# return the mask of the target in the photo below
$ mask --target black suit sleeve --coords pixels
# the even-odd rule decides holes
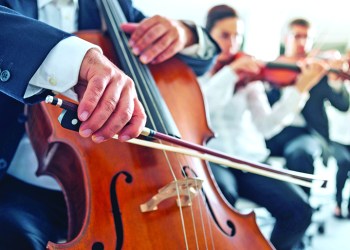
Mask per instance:
[[[0,58],[0,67],[1,71],[0,76],[0,91],[22,102],[35,102],[40,100],[34,99],[29,100],[24,100],[23,97],[29,81],[53,47],[62,40],[71,35],[31,18],[22,15],[14,11],[0,5],[0,25],[1,35]]]
[[[337,91],[330,87],[330,91],[329,94],[328,99],[332,106],[333,106],[339,110],[344,112],[348,110],[350,105],[350,103],[349,94],[344,85],[343,84],[340,91]]]

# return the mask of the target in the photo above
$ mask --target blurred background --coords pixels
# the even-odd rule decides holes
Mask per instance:
[[[342,0],[323,1],[315,0],[295,0],[289,1],[271,0],[184,0],[168,1],[170,0],[134,0],[135,5],[147,15],[158,14],[164,15],[173,18],[191,20],[199,24],[204,25],[206,12],[213,6],[219,4],[226,4],[236,8],[245,24],[245,38],[244,51],[249,54],[254,55],[257,59],[268,60],[275,59],[279,54],[280,48],[280,44],[286,24],[290,20],[297,17],[305,18],[310,21],[314,32],[315,47],[322,50],[333,49],[337,49],[344,54],[349,46],[350,50],[350,2]]]
[[[274,60],[280,54],[280,46],[288,22],[295,18],[304,18],[310,21],[314,36],[314,48],[322,50],[336,49],[342,53],[350,55],[350,2],[343,0],[320,1],[315,0],[225,0],[151,0],[134,0],[135,5],[147,15],[158,14],[177,19],[191,20],[198,24],[204,26],[206,13],[213,5],[226,4],[231,6],[237,10],[245,25],[245,33],[243,51],[264,61]],[[322,208],[314,215],[312,224],[309,228],[306,237],[309,241],[305,249],[320,250],[338,249],[343,250],[350,249],[350,244],[347,239],[350,228],[349,220],[340,220],[333,217],[335,185],[335,177],[337,169],[335,159],[331,159],[327,168],[316,162],[316,173],[331,176],[329,184],[326,189],[312,189],[311,204],[315,207],[321,204]],[[346,112],[347,120],[342,120],[334,115],[338,112],[330,106],[327,111],[329,115],[331,124],[342,124],[344,128],[336,132],[343,135],[349,129],[350,111]],[[264,235],[268,237],[273,224],[264,222],[264,208],[253,208],[258,218],[258,223]],[[344,197],[349,197],[350,185],[349,180],[344,191]],[[249,211],[255,206],[247,205]]]

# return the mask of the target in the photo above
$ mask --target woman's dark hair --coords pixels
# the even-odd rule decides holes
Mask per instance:
[[[206,29],[210,32],[216,22],[229,17],[232,18],[238,18],[238,15],[236,10],[229,6],[225,5],[218,5],[213,7],[208,11],[206,23]]]

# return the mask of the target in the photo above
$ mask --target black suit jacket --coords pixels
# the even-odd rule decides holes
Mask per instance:
[[[332,106],[341,111],[348,111],[350,103],[349,98],[349,94],[343,85],[339,92],[329,86],[327,77],[324,77],[321,82],[314,86],[310,91],[310,97],[302,111],[302,114],[306,121],[308,127],[314,130],[320,134],[323,138],[329,141],[329,123],[327,113],[324,105],[325,101],[329,101]]]
[[[310,90],[310,97],[301,112],[306,122],[308,128],[310,132],[315,130],[319,134],[327,141],[329,141],[329,122],[324,103],[328,100],[332,106],[341,111],[347,111],[350,105],[349,96],[348,92],[344,86],[338,92],[328,85],[328,78],[326,75],[321,81]],[[281,94],[280,90],[276,88],[272,88],[271,90],[267,91],[267,95],[270,103],[272,105],[280,98]]]

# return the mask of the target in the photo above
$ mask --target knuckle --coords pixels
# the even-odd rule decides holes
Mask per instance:
[[[94,105],[96,105],[98,102],[99,98],[97,94],[92,94],[94,95],[88,96],[86,104],[88,107],[88,108],[92,109]]]
[[[116,99],[112,97],[113,98],[110,98],[106,100],[105,99],[103,103],[104,109],[107,113],[112,113],[115,109],[117,105],[117,99]]]
[[[128,109],[123,110],[119,116],[119,121],[123,124],[127,124],[130,120],[133,114],[133,109],[130,107],[126,108]]]
[[[128,123],[131,118],[131,116],[130,112],[126,111],[124,111],[118,115],[118,119],[115,122],[111,123],[107,126],[101,132],[105,138],[107,138],[111,137],[116,134]]]
[[[163,17],[157,14],[157,15],[154,16],[154,20],[159,21],[163,19]]]
[[[101,96],[104,90],[104,86],[103,82],[101,78],[95,78],[92,82],[92,86],[91,90],[93,94],[97,97],[97,96]]]
[[[151,47],[147,53],[149,55],[153,57],[154,57],[160,53],[163,49],[163,47],[159,46],[153,46],[152,49]]]
[[[173,46],[171,47],[167,50],[167,54],[171,56],[175,54],[176,54],[177,51],[181,49],[175,46]]]
[[[113,76],[114,74],[114,69],[111,67],[105,67],[103,73],[104,71],[104,76]]]
[[[157,34],[156,30],[152,29],[153,30],[148,31],[146,35],[145,36],[145,40],[148,41],[153,41],[155,38],[156,40]]]
[[[134,32],[132,35],[132,39],[134,39],[134,40],[140,37],[146,30],[146,28],[142,25],[140,25]]]
[[[147,117],[147,116],[144,109],[142,107],[140,114],[140,116],[141,120],[146,121]]]
[[[124,80],[125,84],[124,83],[126,90],[133,90],[134,88],[134,84],[133,80],[129,77],[126,77],[125,82]]]
[[[102,132],[104,137],[107,138],[113,137],[114,135],[118,133],[121,129],[121,128],[120,124],[116,123],[114,123],[109,126],[103,131]]]

